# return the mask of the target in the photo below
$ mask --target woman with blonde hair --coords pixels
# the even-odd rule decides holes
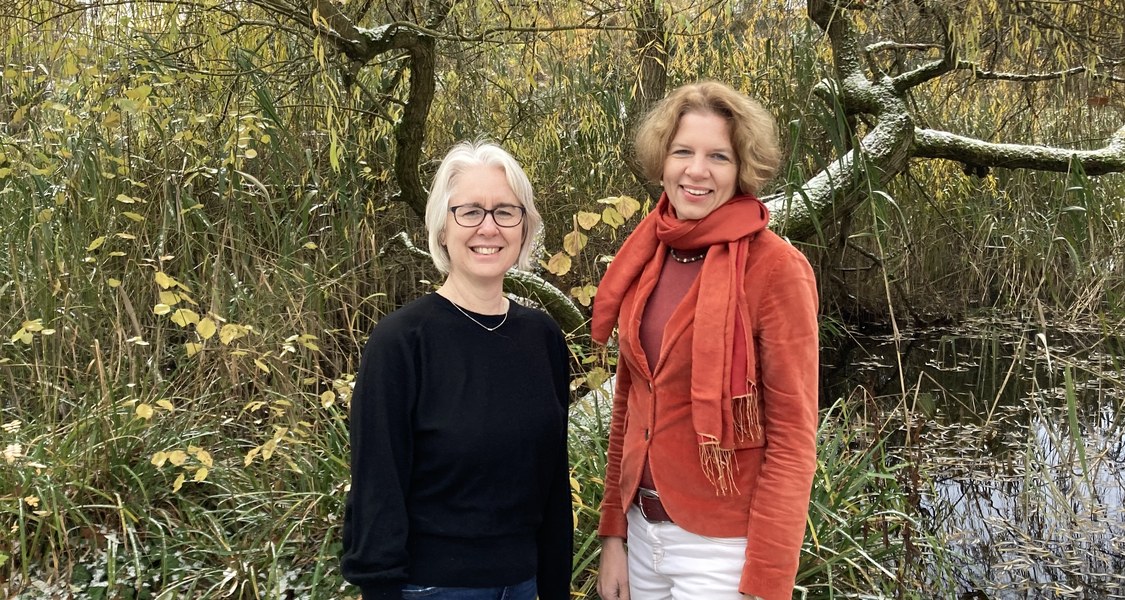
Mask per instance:
[[[780,156],[774,119],[756,102],[723,84],[707,81],[680,87],[659,103],[639,126],[635,153],[648,176],[664,185],[661,200],[624,243],[605,274],[595,300],[592,333],[595,341],[605,344],[617,325],[619,353],[601,523],[602,551],[598,589],[603,600],[767,599],[788,600],[792,597],[814,470],[818,405],[818,359],[817,290],[810,264],[798,250],[768,229],[769,211],[755,195],[778,168]]]

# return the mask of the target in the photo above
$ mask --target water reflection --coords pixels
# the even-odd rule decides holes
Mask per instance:
[[[950,552],[952,580],[937,587],[963,598],[1125,598],[1125,412],[1122,408],[1122,338],[1096,330],[1042,330],[1022,323],[979,321],[964,329],[917,332],[906,338],[856,335],[837,355],[824,357],[826,401],[853,395],[858,387],[877,400],[891,420],[897,410],[911,415],[897,443],[912,446],[905,454],[918,457],[920,472],[930,476],[921,491],[921,507]]]

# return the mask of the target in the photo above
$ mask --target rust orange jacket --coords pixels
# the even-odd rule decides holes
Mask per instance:
[[[627,537],[626,513],[636,493],[646,457],[663,504],[674,521],[685,530],[709,537],[748,537],[748,542],[739,591],[771,600],[791,599],[806,521],[811,485],[816,465],[816,435],[818,416],[818,356],[817,295],[814,277],[806,257],[770,230],[763,230],[750,242],[745,279],[748,319],[754,334],[758,369],[758,417],[747,439],[736,447],[736,493],[720,496],[701,468],[697,436],[692,425],[690,386],[693,306],[679,305],[668,321],[659,358],[651,372],[639,339],[639,322],[619,323],[619,357],[609,445],[605,495],[601,509],[600,536]],[[645,302],[659,275],[646,272],[624,297],[624,303]]]

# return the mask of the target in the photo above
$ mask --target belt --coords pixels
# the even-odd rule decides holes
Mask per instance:
[[[673,520],[666,511],[661,502],[658,492],[652,489],[640,487],[633,502],[639,507],[641,513],[645,520],[651,523],[671,523]]]

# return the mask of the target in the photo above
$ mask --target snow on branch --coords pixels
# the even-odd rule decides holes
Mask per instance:
[[[918,128],[915,132],[914,155],[919,158],[943,159],[961,162],[965,164],[1012,169],[1031,169],[1055,172],[1070,172],[1079,164],[1084,173],[1093,176],[1125,171],[1125,126],[1111,136],[1104,147],[1093,150],[1082,150],[1034,145],[986,142],[981,140],[937,130]]]

